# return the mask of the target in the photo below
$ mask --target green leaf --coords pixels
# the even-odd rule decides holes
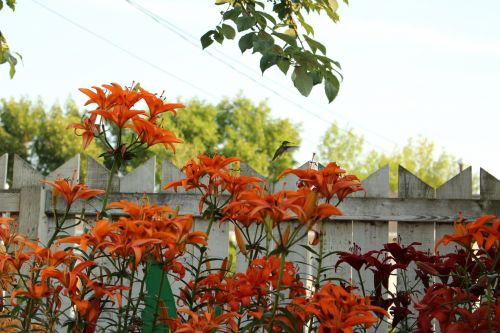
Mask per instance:
[[[318,84],[322,82],[323,78],[323,76],[320,71],[316,70],[309,73],[307,74],[311,77],[313,81],[313,86]]]
[[[336,1],[338,0],[328,0],[329,7],[330,7],[333,12],[336,12],[339,6],[338,2]]]
[[[255,11],[255,15],[260,15],[264,17],[269,21],[276,25],[276,19],[271,15],[265,12],[261,11]]]
[[[290,66],[290,62],[289,60],[285,58],[281,58],[277,63],[278,68],[286,75],[288,71]]]
[[[201,37],[200,39],[202,46],[203,50],[204,49],[212,44],[214,40],[213,41],[212,35],[213,35],[217,32],[214,30],[210,30]]]
[[[250,16],[240,16],[235,20],[235,24],[236,22],[238,32],[244,31],[249,29],[255,25],[256,21],[256,20],[254,17]]]
[[[225,37],[228,39],[234,39],[236,33],[234,29],[234,28],[229,25],[225,24],[222,24],[221,29],[224,36]]]
[[[312,89],[313,85],[313,80],[302,67],[295,67],[295,69],[292,75],[292,80],[295,86],[303,96],[307,97],[310,93]]]
[[[223,20],[236,20],[241,13],[241,9],[240,8],[236,8],[229,10],[225,12],[224,12],[223,16]]]
[[[15,10],[16,0],[7,0],[6,2],[8,7],[10,7],[13,12]]]
[[[339,91],[339,88],[340,84],[337,78],[332,74],[325,76],[325,84],[324,82],[325,88],[325,93],[330,104],[334,99],[335,99]]]
[[[3,2],[4,1],[0,0],[0,10],[2,10],[2,9],[4,5],[3,6]]]
[[[326,53],[326,47],[322,44],[315,40],[311,38],[306,35],[303,35],[304,38],[313,52],[314,54],[318,50],[325,55]]]
[[[296,37],[290,36],[290,35],[277,32],[274,32],[271,34],[279,38],[284,41],[288,44],[295,46],[297,46]]]
[[[254,38],[253,45],[253,53],[259,52],[259,53],[263,54],[268,52],[274,45],[274,40],[271,35],[261,31],[260,33],[256,35],[256,38]]]
[[[277,62],[277,57],[275,54],[271,53],[266,53],[265,55],[264,53],[260,60],[260,68],[263,74],[268,68],[269,68],[276,64]]]
[[[251,32],[241,37],[238,44],[241,51],[243,53],[247,50],[253,48],[253,41],[255,33],[253,32]]]
[[[215,5],[223,5],[227,3],[231,3],[233,1],[231,0],[215,0]]]
[[[223,33],[221,33],[221,29],[219,28],[217,29],[220,30],[216,32],[213,37],[214,37],[215,42],[216,41],[220,44],[222,44],[223,43],[224,37]]]

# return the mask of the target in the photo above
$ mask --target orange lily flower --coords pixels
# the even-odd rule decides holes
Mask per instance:
[[[280,178],[289,173],[295,174],[299,179],[299,185],[302,187],[306,187],[313,188],[321,194],[325,199],[330,200],[335,194],[340,202],[348,195],[353,192],[364,190],[357,177],[353,175],[343,175],[346,171],[338,166],[335,162],[330,162],[323,170],[304,169],[286,169],[277,177]]]
[[[66,128],[73,128],[76,134],[82,136],[83,142],[83,149],[85,150],[92,141],[94,137],[98,135],[100,131],[100,125],[95,124],[96,118],[96,114],[92,114],[89,118],[84,119],[82,124],[79,123],[71,124]],[[76,131],[78,130],[83,130],[80,135]]]
[[[464,220],[461,213],[458,220],[454,221],[454,225],[455,233],[451,235],[444,235],[441,239],[436,242],[434,251],[436,252],[440,244],[446,245],[450,242],[455,242],[466,248],[470,248],[473,238],[473,237],[466,228]]]
[[[41,182],[49,185],[53,187],[54,191],[53,194],[57,196],[62,195],[69,206],[78,199],[89,199],[98,195],[105,193],[105,191],[98,189],[88,189],[86,184],[79,184],[73,185],[71,180],[58,178],[54,182],[45,180]]]
[[[494,246],[497,250],[500,246],[500,219],[498,219],[492,215],[486,215],[479,218],[475,221],[466,225],[467,231],[471,234],[473,238],[477,243],[479,247],[484,249],[488,251]],[[490,222],[491,226],[486,225]]]
[[[62,238],[57,240],[56,243],[60,244],[67,243],[74,243],[79,244],[82,250],[86,251],[89,245],[98,248],[106,247],[107,245],[111,243],[111,240],[106,240],[107,237],[111,235],[116,228],[109,220],[98,220],[93,228],[88,232],[79,236],[70,236]]]
[[[169,145],[175,152],[175,148],[172,143],[182,143],[183,141],[177,138],[174,132],[164,129],[148,121],[137,117],[133,119],[133,124],[132,128],[138,135],[142,143],[146,143],[148,147],[157,144],[163,144],[167,150]]]
[[[102,89],[98,87],[94,86],[91,88],[95,89],[95,92],[89,89],[85,88],[80,88],[79,90],[90,98],[89,99],[84,105],[88,105],[93,103],[97,104],[100,109],[106,110],[114,105],[114,101],[106,96],[106,94],[103,89]]]
[[[388,313],[381,307],[370,305],[370,301],[369,297],[361,297],[351,292],[346,291],[343,287],[327,282],[313,297],[310,302],[304,305],[304,310],[318,319],[319,323],[318,333],[340,332],[347,333],[354,333],[353,326],[363,325],[366,329],[370,327],[380,320],[371,312],[377,312],[389,317]]]
[[[236,323],[234,319],[242,316],[234,312],[225,313],[218,316],[210,309],[206,312],[199,314],[187,309],[179,309],[178,313],[187,313],[189,316],[189,320],[185,323],[171,322],[173,332],[178,333],[210,333],[222,328],[220,326],[224,323],[230,327],[234,333],[238,331]]]
[[[124,90],[120,85],[116,83],[109,84],[103,84],[102,86],[106,88],[109,92],[108,99],[117,104],[125,106],[126,108],[130,108],[140,100],[143,98],[141,93],[135,89],[126,87]]]
[[[42,279],[42,283],[46,282],[47,279],[52,278],[58,280],[60,284],[64,287],[64,293],[67,295],[75,295],[78,291],[79,287],[78,284],[84,281],[88,281],[91,279],[82,271],[87,268],[96,264],[94,261],[88,261],[77,264],[73,269],[69,270],[67,268],[63,271],[59,271],[53,266],[42,269],[41,273]]]
[[[135,116],[146,113],[144,111],[136,110],[132,110],[123,105],[118,104],[113,107],[111,111],[107,110],[98,109],[90,112],[91,114],[100,115],[105,119],[115,123],[118,127],[122,128],[126,127],[126,123]]]
[[[27,281],[27,290],[19,289],[14,290],[11,295],[11,301],[12,305],[17,306],[16,302],[14,301],[16,297],[23,296],[34,299],[38,299],[49,296],[51,295],[51,291],[46,283],[43,282],[38,284],[33,284],[33,281]]]
[[[175,116],[177,108],[184,108],[185,106],[179,103],[165,103],[162,99],[151,93],[141,88],[138,90],[142,93],[143,99],[146,103],[148,107],[149,113],[149,121],[153,121],[157,119],[159,114],[166,112],[172,112]]]
[[[145,196],[141,200],[142,204],[135,203],[125,200],[121,200],[118,202],[112,202],[108,204],[107,208],[118,208],[122,209],[125,213],[129,214],[132,219],[139,219],[141,220],[148,219],[168,213],[173,213],[176,211],[169,206],[164,204],[160,206],[156,205],[152,205],[146,204],[147,200]]]

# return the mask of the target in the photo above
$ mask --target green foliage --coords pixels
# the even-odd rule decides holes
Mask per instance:
[[[67,129],[68,125],[79,122],[81,117],[78,109],[72,100],[66,103],[66,112],[58,105],[54,105],[48,112],[44,112],[41,117],[39,123],[44,125],[39,127],[38,133],[33,142],[33,150],[37,159],[37,168],[46,174],[52,170],[54,170],[76,154],[82,152],[81,145],[81,139],[72,133],[72,131]]]
[[[391,153],[387,154],[372,150],[366,153],[364,151],[364,137],[349,129],[342,131],[337,123],[333,123],[323,136],[318,150],[323,161],[336,161],[350,173],[354,174],[363,179],[388,163],[390,167],[390,187],[393,192],[397,191],[398,165],[402,165],[431,186],[438,187],[448,180],[458,172],[457,158],[444,152],[437,153],[434,144],[428,139],[420,137],[416,140],[410,138],[403,147],[396,146]]]
[[[233,98],[227,98],[215,105],[195,99],[188,100],[184,109],[179,109],[176,118],[169,114],[163,115],[163,122],[165,127],[175,132],[185,142],[176,146],[176,153],[165,150],[163,146],[157,145],[140,153],[124,172],[130,171],[154,155],[161,159],[167,159],[181,168],[189,159],[200,153],[216,153],[238,156],[256,170],[266,176],[275,176],[285,168],[293,165],[291,154],[285,154],[271,164],[273,153],[283,140],[291,141],[295,144],[301,144],[298,128],[287,120],[272,119],[270,115],[271,110],[264,101],[256,105],[249,99],[240,95]],[[78,153],[86,153],[95,158],[105,152],[96,140],[83,152],[81,138],[75,135],[73,130],[66,129],[70,123],[79,123],[83,113],[71,99],[62,107],[57,104],[46,110],[41,100],[34,102],[24,98],[17,100],[0,100],[0,155],[7,153],[16,153],[36,166],[42,173],[47,174]]]
[[[332,102],[337,95],[339,89],[341,76],[339,63],[326,56],[326,47],[321,43],[313,38],[315,29],[304,19],[309,13],[326,13],[333,22],[337,22],[339,18],[337,13],[338,5],[337,0],[303,0],[299,1],[279,0],[270,1],[240,0],[217,0],[215,5],[225,5],[226,9],[221,12],[222,20],[216,28],[205,33],[201,38],[201,42],[203,49],[209,46],[215,41],[222,44],[225,39],[234,39],[236,34],[232,24],[241,35],[238,45],[242,53],[248,50],[261,54],[260,68],[263,73],[272,66],[276,66],[286,75],[291,65],[294,69],[291,78],[294,85],[302,95],[308,96],[314,86],[323,83],[328,101]],[[298,33],[305,30],[304,34]]]
[[[55,105],[46,112],[42,100],[32,102],[26,98],[22,98],[16,101],[12,98],[8,100],[2,99],[0,103],[0,147],[0,156],[5,153],[16,154],[32,163],[40,171],[45,174],[59,166],[79,152],[83,153],[81,139],[74,135],[73,131],[67,129],[68,124],[80,122],[81,114],[73,101],[69,99],[63,110],[59,105]],[[100,149],[93,144],[85,152],[96,158],[100,153]]]
[[[8,63],[10,67],[9,74],[11,79],[15,75],[16,67],[18,60],[22,60],[22,56],[16,52],[12,52],[9,47],[6,39],[0,30],[0,65],[5,64],[3,63]],[[13,11],[15,10],[16,0],[6,0],[7,6]],[[4,1],[0,0],[0,10],[2,10],[4,6]]]

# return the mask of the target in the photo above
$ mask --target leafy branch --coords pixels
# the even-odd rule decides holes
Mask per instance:
[[[17,65],[18,59],[22,61],[22,56],[16,52],[11,52],[6,39],[0,30],[0,65],[7,63],[9,64],[10,68],[9,74],[12,79],[15,74],[15,66]],[[6,0],[7,6],[13,11],[15,10],[16,0]],[[0,10],[2,10],[4,6],[4,1],[0,0]]]
[[[314,28],[304,19],[308,14],[325,12],[334,23],[340,20],[337,13],[338,5],[337,0],[269,0],[265,1],[247,0],[216,0],[215,5],[227,5],[227,9],[221,12],[222,18],[220,22],[214,29],[207,32],[200,38],[203,49],[209,46],[215,41],[222,44],[225,39],[235,39],[237,32],[242,34],[238,42],[242,54],[248,50],[261,54],[260,67],[262,73],[273,66],[277,66],[286,76],[293,66],[291,77],[294,85],[302,95],[308,96],[314,86],[323,83],[326,95],[329,102],[333,101],[337,95],[342,77],[340,64],[326,56],[326,47],[314,38]]]

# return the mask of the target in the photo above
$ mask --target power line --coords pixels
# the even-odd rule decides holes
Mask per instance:
[[[31,0],[36,4],[67,22],[75,26],[93,36],[125,53],[138,60],[160,71],[165,74],[174,78],[211,97],[217,99],[218,97],[204,89],[189,82],[157,65],[146,59],[130,51],[108,39],[89,29],[77,22],[68,18],[62,14],[51,8],[41,3],[36,0]],[[313,143],[310,139],[302,138],[302,140],[307,141]]]
[[[178,27],[164,18],[152,12],[143,6],[140,5],[131,0],[124,0],[136,9],[149,17],[163,27],[176,35],[197,49],[201,49],[200,45],[192,40],[196,40],[198,39],[187,32]],[[271,92],[278,97],[312,115],[319,120],[332,124],[332,121],[321,116],[309,110],[304,108],[304,106],[284,96],[272,87],[264,84],[248,74],[240,70],[214,54],[208,50],[204,50],[207,54],[237,73],[245,77],[260,86]],[[396,144],[396,142],[381,135],[371,130],[365,129],[363,130],[370,132],[392,144]],[[380,149],[385,152],[389,152],[385,148],[366,140],[367,143]],[[221,54],[242,66],[248,68],[249,67],[233,59],[222,53]],[[323,106],[319,104],[309,100],[307,101],[325,110],[327,109]],[[346,129],[340,128],[344,132],[348,132]],[[344,116],[343,118],[347,120]],[[362,128],[358,125],[359,128]]]
[[[138,60],[163,73],[177,80],[182,82],[199,91],[213,98],[218,98],[218,97],[202,88],[193,84],[190,82],[180,77],[175,74],[170,72],[146,59],[130,51],[108,39],[91,30],[80,24],[70,19],[51,8],[43,4],[36,0],[31,0],[36,4],[49,12],[76,27],[101,40],[119,50]]]
[[[177,80],[182,82],[203,93],[215,99],[218,97],[204,89],[170,72],[148,60],[136,54],[91,30],[79,23],[67,17],[53,9],[43,4],[36,0],[31,0],[36,4],[49,12],[70,24],[82,30],[119,50],[157,70]],[[247,74],[238,70],[234,66],[227,64],[224,60],[217,57],[210,53],[210,55],[237,72],[253,81],[255,83],[265,88],[284,100],[302,109],[320,120],[331,124],[332,122],[308,110],[303,108],[303,106],[294,101],[292,101],[286,98],[274,89],[263,84]],[[180,33],[176,32],[177,35],[187,41],[198,49],[200,46],[190,41]],[[378,146],[381,150],[386,151],[386,149],[382,147],[366,141],[373,146]],[[314,143],[306,137],[302,140]],[[146,14],[151,17],[149,14],[156,15],[145,9],[148,13]],[[161,24],[158,19],[152,18],[157,22]],[[345,129],[340,128],[340,130],[347,132]],[[132,1],[126,0],[128,2],[132,5]],[[166,28],[172,31],[174,28]],[[133,5],[137,6],[139,5],[135,4]]]

